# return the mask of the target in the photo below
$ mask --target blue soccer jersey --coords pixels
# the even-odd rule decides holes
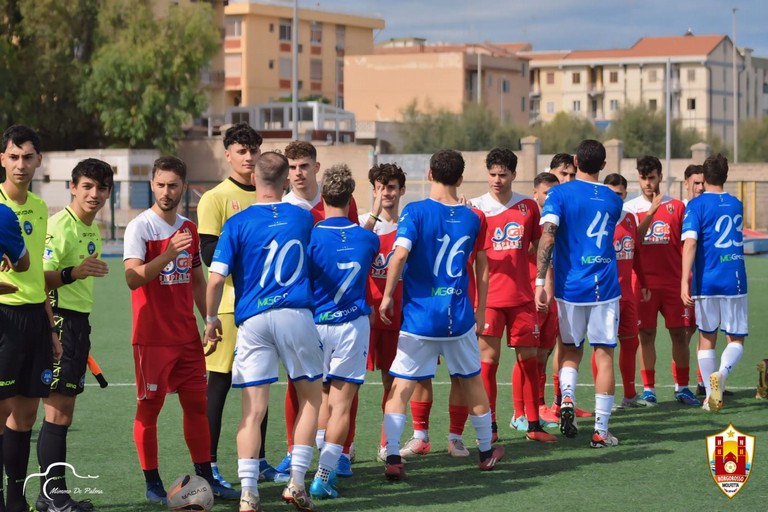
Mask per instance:
[[[26,253],[26,248],[17,215],[10,208],[3,204],[0,204],[0,256],[7,255],[10,261],[15,265]]]
[[[306,249],[309,244],[313,222],[311,212],[287,203],[264,203],[252,205],[228,219],[224,225],[215,250],[210,271],[225,276],[232,275],[235,292],[235,321],[238,326],[247,319],[269,309],[276,308],[313,308],[312,290],[310,284]]]
[[[366,286],[369,269],[379,248],[379,240],[377,235],[353,223],[348,218],[334,217],[319,222],[313,230],[308,250],[311,283],[313,288],[315,304],[314,320],[316,324],[338,324],[352,321],[362,315],[370,314],[370,308],[366,301]]]
[[[580,180],[576,180],[551,188],[542,210],[541,225],[548,222],[559,226],[556,234],[553,260],[554,270],[554,292],[557,299],[576,304],[592,304],[616,300],[621,297],[613,241],[615,227],[621,216],[623,204],[619,196],[605,185]]]
[[[408,203],[399,219],[395,246],[402,246],[410,251],[403,275],[403,316],[402,331],[427,338],[446,338],[463,336],[473,328],[475,321],[472,300],[468,292],[467,262],[477,243],[482,245],[484,237],[480,237],[481,221],[477,213],[463,205],[446,205],[431,199]]]
[[[743,205],[738,199],[727,193],[717,193],[705,192],[688,203],[683,221],[682,240],[690,238],[698,241],[694,261],[691,297],[739,297],[747,294],[747,282],[743,251]]]

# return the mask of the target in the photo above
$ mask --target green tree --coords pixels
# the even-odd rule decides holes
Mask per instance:
[[[531,132],[541,140],[541,154],[552,154],[562,152],[575,152],[578,145],[584,139],[599,139],[599,132],[592,122],[585,118],[560,111],[550,122],[540,124],[534,127]]]
[[[743,162],[768,162],[768,144],[765,143],[768,139],[768,115],[760,119],[752,119],[743,121],[739,127],[739,159]]]
[[[98,117],[109,140],[114,143],[134,148],[155,147],[167,152],[172,152],[174,138],[180,136],[182,125],[191,118],[200,115],[206,107],[206,100],[199,84],[199,71],[215,53],[220,43],[219,34],[210,4],[202,2],[170,7],[167,17],[155,18],[150,1],[144,0],[115,0],[103,3],[99,18],[100,43],[92,59],[91,67],[79,96],[81,107]]]

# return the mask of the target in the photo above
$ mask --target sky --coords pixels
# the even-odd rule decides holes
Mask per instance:
[[[385,28],[375,33],[375,43],[398,37],[422,37],[431,42],[460,43],[483,42],[530,42],[535,50],[564,50],[629,48],[641,37],[682,35],[690,29],[697,35],[718,34],[732,36],[733,18],[732,9],[736,8],[736,40],[738,46],[752,48],[754,56],[768,58],[768,0],[487,0],[299,0],[300,8],[315,9],[378,17],[385,19]],[[278,0],[274,3],[293,4],[292,0]]]

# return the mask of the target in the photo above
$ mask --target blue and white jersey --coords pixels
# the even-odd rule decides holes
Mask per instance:
[[[409,255],[403,275],[403,322],[400,331],[428,338],[450,338],[462,336],[471,330],[475,323],[472,299],[469,295],[467,263],[477,243],[483,244],[480,216],[471,209],[463,205],[446,205],[431,198],[407,204],[399,220],[395,247],[402,246],[409,250]]]
[[[260,203],[252,205],[228,219],[223,226],[209,271],[225,276],[232,275],[235,292],[235,321],[238,326],[247,319],[269,309],[276,308],[314,308],[306,252],[310,239],[313,222],[311,213],[297,206],[286,203]]]
[[[0,203],[0,256],[7,255],[10,261],[15,265],[27,252],[17,215],[6,205]]]
[[[743,251],[743,205],[737,198],[725,192],[721,193],[705,192],[698,197],[690,201],[685,211],[682,229],[682,239],[693,239],[698,241],[694,261],[691,297],[739,297],[747,294],[747,283]]]
[[[361,316],[370,314],[371,310],[366,301],[366,288],[368,272],[379,247],[379,240],[377,235],[355,224],[345,217],[333,217],[319,222],[312,231],[308,252],[310,271],[310,278],[314,294],[315,307],[314,322],[318,324],[337,324],[349,322]]]
[[[617,300],[621,297],[613,242],[615,227],[621,216],[623,205],[621,198],[607,186],[582,180],[575,180],[552,188],[549,192],[543,208],[540,224],[551,223],[557,226],[553,259],[554,273],[554,291],[556,299],[575,304],[593,304]]]

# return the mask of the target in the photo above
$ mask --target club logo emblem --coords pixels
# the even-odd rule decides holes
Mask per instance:
[[[755,437],[738,431],[733,425],[729,424],[727,428],[721,432],[711,436],[707,436],[707,456],[712,477],[715,483],[728,498],[733,498],[745,485],[751,472],[754,458]]]

